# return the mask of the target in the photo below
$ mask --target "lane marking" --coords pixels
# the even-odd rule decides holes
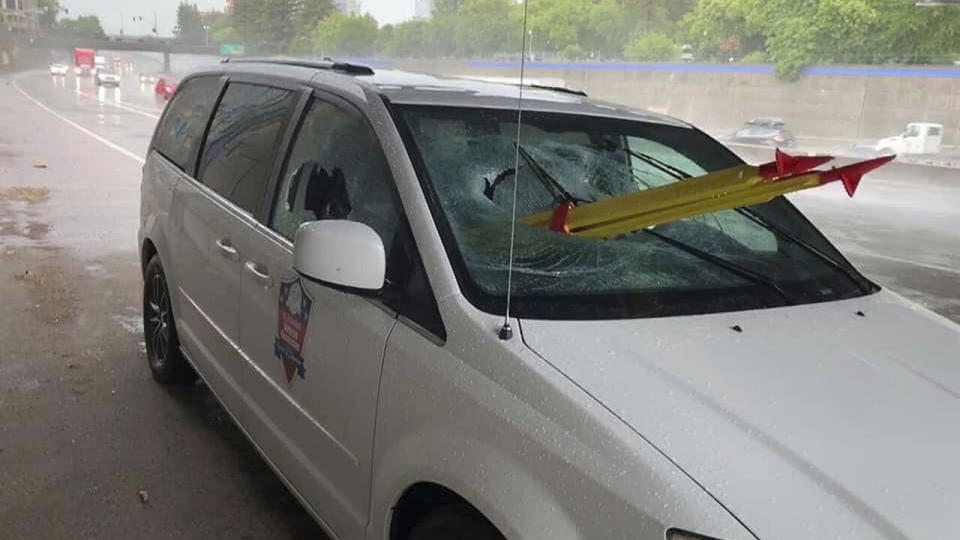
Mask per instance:
[[[16,90],[33,103],[53,116],[70,125],[76,129],[107,146],[128,157],[136,161],[141,165],[145,164],[145,159],[130,151],[112,142],[88,129],[65,117],[31,96],[20,87],[17,80],[13,80],[12,84]]]
[[[159,120],[160,116],[158,115],[148,113],[129,105],[123,103],[125,102],[113,102],[105,100],[101,100],[98,96],[91,95],[84,92],[79,89],[75,89],[75,93],[79,95],[90,99],[102,104],[106,104],[156,120]]]
[[[841,253],[847,253],[866,257],[890,261],[912,266],[916,266],[936,271],[958,275],[960,275],[960,270],[939,265],[920,262],[893,256],[884,255],[856,249],[841,249]]]

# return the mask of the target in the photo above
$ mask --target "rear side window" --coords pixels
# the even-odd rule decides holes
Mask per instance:
[[[296,94],[290,91],[266,86],[242,83],[230,83],[214,116],[201,157],[198,177],[200,181],[230,200],[247,212],[254,213],[264,194],[286,123],[296,102]]]
[[[217,98],[217,93],[221,84],[218,77],[199,77],[186,82],[170,104],[160,127],[156,145],[156,150],[184,171],[191,169],[190,164],[202,140],[203,133]]]
[[[285,237],[292,240],[297,229],[304,222],[329,219],[357,221],[368,225],[381,235],[386,251],[390,252],[400,217],[400,212],[393,195],[392,179],[383,154],[373,132],[359,114],[352,113],[321,100],[314,100],[301,125],[281,181],[270,224],[272,228]]]

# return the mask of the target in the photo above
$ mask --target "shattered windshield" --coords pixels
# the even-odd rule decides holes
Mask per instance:
[[[515,171],[516,112],[498,110],[412,106],[400,108],[399,116],[426,187],[465,294],[483,310],[502,312],[506,295],[512,197],[517,178],[517,216],[512,309],[520,316],[540,318],[609,317],[644,317],[715,312],[817,302],[857,296],[871,290],[838,253],[782,198],[745,212],[731,210],[709,213],[603,239],[585,238],[524,224],[524,217],[554,209],[563,203],[587,204],[658,187],[742,163],[708,136],[688,127],[548,113],[525,112],[521,141],[519,171]],[[803,238],[803,246],[786,238]]]

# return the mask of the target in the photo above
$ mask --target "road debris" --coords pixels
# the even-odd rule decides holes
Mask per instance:
[[[141,503],[146,504],[149,502],[149,496],[146,490],[139,490],[137,493]]]
[[[45,201],[49,198],[50,192],[49,188],[43,187],[34,187],[16,186],[8,189],[4,192],[0,192],[0,198],[5,198],[11,200],[18,200],[33,203]]]

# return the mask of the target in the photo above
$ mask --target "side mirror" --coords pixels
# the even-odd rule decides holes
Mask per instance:
[[[358,222],[334,220],[324,220],[302,224],[296,233],[294,240],[294,268],[301,276],[335,286],[364,291],[378,291],[383,288],[385,281],[386,257],[382,239],[371,227]]]

